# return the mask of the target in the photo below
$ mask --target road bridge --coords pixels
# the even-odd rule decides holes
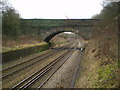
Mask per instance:
[[[100,22],[100,19],[33,19],[25,20],[26,19],[22,20],[28,23],[24,23],[24,27],[31,26],[29,27],[33,27],[31,28],[35,30],[33,31],[37,30],[37,34],[38,33],[41,38],[42,36],[43,41],[46,41],[48,44],[50,40],[56,35],[63,32],[72,32],[77,34],[81,36],[81,37],[88,38],[91,36],[91,32],[93,32],[93,28],[98,26]]]

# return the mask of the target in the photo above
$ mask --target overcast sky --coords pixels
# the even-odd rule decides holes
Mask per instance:
[[[101,5],[103,0],[8,0],[12,5],[19,13],[22,18],[30,19],[34,18],[43,19],[67,19],[67,17],[70,19],[86,19],[90,18],[94,15],[100,13],[100,12],[102,9],[102,5]]]

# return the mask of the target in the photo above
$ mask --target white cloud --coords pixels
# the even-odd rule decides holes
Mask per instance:
[[[15,9],[18,10],[21,15],[22,18],[43,18],[47,19],[45,18],[52,19],[64,19],[66,18],[65,14],[69,17],[67,18],[74,19],[85,18],[89,18],[93,15],[99,13],[102,8],[101,3],[102,0],[9,0]]]

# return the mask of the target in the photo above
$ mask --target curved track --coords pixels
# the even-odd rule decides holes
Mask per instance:
[[[47,65],[43,68],[37,71],[25,79],[23,80],[13,87],[11,88],[14,89],[19,88],[23,89],[35,87],[37,88],[41,88],[49,79],[60,67],[64,64],[67,59],[71,56],[74,51],[75,50],[67,50],[66,52],[57,58],[52,62]],[[38,81],[38,79],[42,78],[42,77],[46,76],[39,85],[34,85],[34,83]],[[55,64],[59,63],[59,66],[57,68],[56,67],[55,65],[57,65]],[[72,48],[77,44],[75,44],[70,48]],[[46,73],[49,73],[47,76]],[[57,69],[53,69],[54,68],[56,68]]]
[[[18,64],[16,64],[12,66],[6,68],[2,70],[3,75],[2,78],[3,79],[5,79],[13,74],[14,74],[20,71],[21,70],[22,70],[33,65],[34,64],[38,63],[38,62],[47,58],[61,51],[62,49],[62,48],[64,48],[70,45],[69,43],[68,45],[67,45],[63,47],[62,46],[61,49],[57,50],[53,50],[49,52],[42,55],[36,57],[28,60],[26,61],[24,61]]]
[[[41,69],[35,71],[35,72],[31,74],[27,77],[22,80],[15,85],[10,88],[16,90],[18,88],[24,89],[27,88],[41,88],[49,79],[66,61],[74,52],[77,46],[77,45],[76,41],[73,45],[73,43],[69,44],[66,46],[62,48],[57,50],[53,50],[53,51],[46,54],[42,55],[39,56],[29,60],[25,62],[23,62],[19,64],[14,65],[3,70],[4,74],[3,79],[4,80],[8,78],[9,78],[9,76],[13,75],[22,70],[27,68],[28,67],[32,66],[33,64],[37,63],[42,60],[46,59],[52,56],[53,55],[57,54],[60,56],[56,58],[53,61],[48,64],[46,64],[43,68],[39,68]],[[65,50],[67,49],[64,50],[63,48],[67,48],[65,47],[70,47],[69,49]],[[61,52],[63,53],[59,55],[59,54],[62,50],[63,51],[65,52]],[[13,70],[15,69],[13,68],[18,68],[18,69]],[[22,68],[19,68],[20,66]],[[73,46],[71,47],[69,46]]]

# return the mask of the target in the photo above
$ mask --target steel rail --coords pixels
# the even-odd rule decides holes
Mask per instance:
[[[50,53],[50,52],[54,52],[52,51],[49,52],[44,54],[43,54],[33,58],[26,61],[24,61],[22,62],[9,67],[2,69],[2,71],[4,71],[14,67],[22,64],[26,62],[28,62],[32,60],[40,57]],[[67,46],[68,45],[70,44],[68,44],[65,46],[60,48],[63,48]]]
[[[43,60],[51,56],[52,55],[53,55],[57,52],[61,50],[58,50],[52,53],[49,52],[48,55],[47,55],[43,58],[41,58],[41,59],[31,63],[31,64],[25,66],[20,68],[21,69],[15,70],[14,71],[7,74],[3,76],[2,75],[2,79],[4,79],[9,76],[19,71],[32,65],[38,62],[39,61]],[[18,64],[12,67],[6,69],[9,69],[14,67],[14,68],[19,65],[22,65],[23,63],[27,63],[25,62]],[[27,61],[27,62],[33,60],[34,60],[40,57],[39,55],[38,57],[36,57],[32,59]],[[2,72],[4,72],[3,70]],[[63,46],[63,48],[64,48],[64,47]]]
[[[30,63],[30,64],[20,68],[18,70],[14,70],[14,71],[2,76],[2,79],[6,78],[7,76],[11,76],[10,75],[19,71],[32,65],[38,62],[39,61],[43,60],[51,56],[52,54],[53,56],[56,52],[52,53],[51,53],[45,57],[34,62]],[[33,60],[34,60],[34,59],[33,58]],[[3,73],[3,72],[2,71],[2,73]]]
[[[26,61],[24,61],[22,62],[11,66],[3,69],[1,70],[4,71],[10,69],[14,67],[22,64],[26,62],[28,62],[32,60],[40,57],[50,53],[50,52],[54,52],[52,51],[49,52],[44,54],[43,54],[33,58]],[[66,44],[66,46],[67,46],[67,45]],[[65,47],[65,46],[64,45],[64,47]]]
[[[18,87],[20,86],[20,89],[24,89],[24,88],[27,88],[30,85],[35,82],[39,78],[47,72],[53,67],[53,65],[63,58],[70,50],[67,51],[52,62],[41,69],[35,72],[36,72],[31,75],[28,77],[26,79],[22,80],[21,82],[14,86],[14,87],[12,87],[12,90],[17,88]],[[33,77],[31,80],[28,81],[27,83],[24,84],[24,85],[20,86],[22,83],[26,82],[27,80],[30,79],[31,77]],[[36,75],[37,73],[40,73],[37,76],[34,76],[34,75]],[[43,70],[42,72],[41,70]],[[75,44],[74,44],[75,45]],[[73,47],[73,46],[72,47]],[[46,69],[47,69],[47,70]],[[34,77],[33,77],[34,76]]]
[[[50,51],[50,52],[43,54],[33,58],[26,61],[24,61],[20,63],[13,65],[4,69],[1,70],[3,71],[8,70],[14,67],[22,64],[30,61],[34,59],[38,58],[47,54],[53,51]]]
[[[45,79],[45,81],[41,84],[38,86],[36,90],[40,89],[49,79],[53,76],[55,72],[57,72],[60,67],[62,67],[62,66],[68,59],[74,52],[74,51],[60,64],[60,65],[53,73],[49,75],[47,79]],[[74,50],[75,50],[75,49],[74,48]]]

